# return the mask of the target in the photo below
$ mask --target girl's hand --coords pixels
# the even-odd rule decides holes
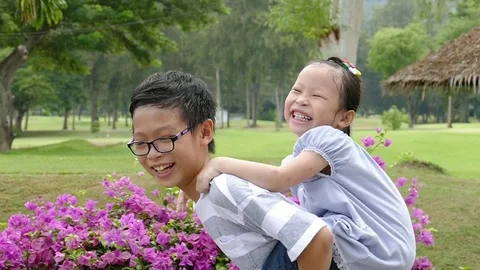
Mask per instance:
[[[200,193],[205,193],[209,191],[210,183],[211,180],[217,176],[221,174],[221,172],[217,169],[216,164],[216,159],[214,158],[207,163],[197,177],[197,191]]]
[[[184,192],[180,190],[180,191],[177,198],[176,204],[176,208],[177,212],[187,212],[188,208],[188,202],[189,198],[188,197]]]

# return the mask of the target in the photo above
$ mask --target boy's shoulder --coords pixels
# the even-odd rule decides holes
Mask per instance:
[[[238,207],[245,199],[253,194],[257,194],[260,192],[265,192],[266,190],[259,187],[241,178],[234,175],[226,174],[221,174],[213,179],[210,183],[210,189],[208,193],[203,196],[212,202],[213,204],[225,206],[228,205],[231,207]]]

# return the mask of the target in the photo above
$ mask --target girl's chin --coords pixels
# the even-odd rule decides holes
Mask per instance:
[[[299,137],[305,133],[307,130],[308,132],[308,128],[295,126],[290,126],[290,128],[291,132],[295,134]]]

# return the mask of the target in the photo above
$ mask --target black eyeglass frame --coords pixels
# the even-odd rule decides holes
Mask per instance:
[[[127,142],[127,146],[130,150],[135,156],[144,156],[148,155],[151,150],[152,146],[157,152],[162,153],[167,153],[172,152],[175,148],[175,142],[190,131],[192,129],[188,127],[186,128],[175,135],[170,137],[161,137],[154,140],[148,142],[142,141],[134,141],[133,137],[132,139],[128,144]],[[172,149],[168,151],[161,151],[156,148],[154,143],[159,140],[164,141],[170,140],[172,143]],[[135,151],[131,148],[136,144],[143,144],[143,143],[147,144],[148,148],[148,150],[146,154],[142,154],[140,155],[135,153]]]

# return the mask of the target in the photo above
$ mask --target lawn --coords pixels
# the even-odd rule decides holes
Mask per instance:
[[[99,134],[93,135],[88,132],[88,119],[84,118],[77,125],[77,131],[60,131],[62,118],[30,117],[30,130],[14,142],[15,151],[0,154],[0,221],[6,221],[11,214],[22,211],[24,202],[38,196],[53,200],[61,193],[78,193],[81,189],[86,191],[86,197],[103,201],[102,190],[99,184],[103,176],[115,171],[120,175],[129,175],[133,181],[149,190],[157,188],[156,183],[148,176],[141,177],[137,173],[141,168],[124,144],[129,140],[130,128],[120,124],[118,130],[108,130],[102,119],[103,130]],[[394,168],[390,172],[394,178],[398,176],[418,177],[423,186],[420,192],[419,206],[424,209],[431,215],[432,225],[437,229],[435,247],[422,249],[434,262],[438,269],[457,269],[465,264],[475,269],[480,269],[480,212],[476,210],[480,202],[480,168],[478,162],[480,124],[457,124],[454,129],[446,129],[444,125],[420,126],[412,130],[404,129],[388,133],[394,144],[388,149],[379,149],[376,153],[392,164],[402,152],[411,151],[415,158],[435,163],[447,169],[447,175],[439,174],[426,169],[408,168]],[[244,122],[232,122],[232,129],[218,129],[216,136],[218,155],[225,155],[276,164],[291,151],[295,138],[285,129],[275,132],[272,124],[267,122],[259,122],[260,128],[252,130],[244,128]],[[374,128],[380,125],[378,118],[370,118],[357,121],[353,132],[355,141],[375,133]]]

